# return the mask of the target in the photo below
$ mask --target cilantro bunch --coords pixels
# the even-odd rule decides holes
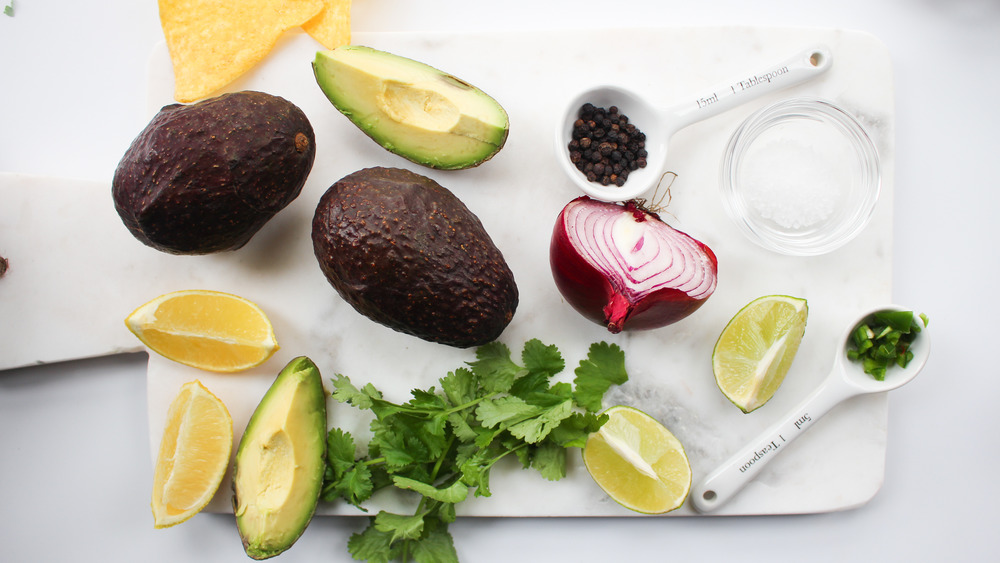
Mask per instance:
[[[573,383],[551,381],[553,376],[563,371],[565,363],[558,349],[536,340],[525,343],[519,364],[514,362],[506,345],[496,342],[477,348],[475,360],[439,379],[440,389],[412,390],[412,399],[400,405],[386,400],[372,384],[358,387],[342,374],[333,379],[333,399],[375,414],[366,455],[360,456],[352,435],[335,427],[328,433],[327,470],[321,497],[325,502],[340,499],[359,507],[376,491],[389,486],[410,491],[420,497],[414,514],[395,514],[380,510],[363,532],[352,536],[347,546],[354,559],[382,562],[395,560],[442,563],[459,561],[447,525],[456,519],[455,505],[472,495],[490,497],[490,471],[500,460],[513,455],[524,468],[534,467],[545,479],[558,480],[566,475],[567,447],[583,447],[589,434],[599,429],[608,417],[599,414],[604,394],[612,385],[627,382],[623,351],[615,344],[595,343],[575,372]]]

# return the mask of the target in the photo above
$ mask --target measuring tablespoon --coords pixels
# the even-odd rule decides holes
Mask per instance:
[[[909,348],[914,356],[904,369],[894,365],[888,369],[884,381],[879,381],[863,371],[862,363],[850,361],[847,357],[847,349],[853,329],[879,311],[893,310],[902,311],[907,309],[892,305],[872,310],[859,317],[845,332],[836,352],[832,370],[821,385],[795,408],[722,464],[691,491],[691,501],[699,512],[710,512],[723,505],[759,474],[765,465],[834,406],[849,398],[860,395],[884,392],[897,388],[911,381],[926,364],[930,350],[930,338],[923,320],[915,314],[914,319],[923,328]]]
[[[665,165],[669,139],[678,131],[696,122],[712,117],[769,93],[802,83],[823,73],[832,66],[832,55],[825,46],[817,45],[799,52],[785,61],[769,66],[758,72],[721,84],[698,96],[692,96],[672,107],[662,108],[655,106],[639,95],[625,88],[609,85],[596,86],[574,96],[566,106],[556,133],[556,154],[566,173],[579,188],[593,198],[605,201],[625,201],[637,197],[652,188],[658,183]],[[624,186],[608,185],[588,181],[586,177],[570,160],[568,145],[572,138],[573,123],[578,119],[579,109],[588,102],[598,107],[616,106],[646,136],[647,166],[630,172]]]

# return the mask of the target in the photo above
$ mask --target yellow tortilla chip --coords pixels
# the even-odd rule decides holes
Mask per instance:
[[[349,45],[351,41],[351,0],[324,0],[325,8],[316,16],[301,26],[312,37],[329,50],[344,45]]]
[[[175,81],[175,100],[182,102],[196,101],[222,88],[249,70],[266,56],[283,33],[312,19],[324,9],[324,0],[158,0],[161,24],[173,65]]]

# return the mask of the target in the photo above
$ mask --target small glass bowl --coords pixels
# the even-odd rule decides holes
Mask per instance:
[[[850,241],[868,225],[880,192],[880,163],[876,147],[867,131],[854,117],[831,102],[819,99],[798,98],[786,100],[764,107],[747,118],[731,137],[723,158],[721,177],[723,201],[730,216],[751,240],[763,247],[786,255],[809,256],[831,252]]]

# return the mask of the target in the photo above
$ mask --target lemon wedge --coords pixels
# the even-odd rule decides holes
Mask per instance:
[[[155,465],[151,506],[155,528],[164,528],[184,522],[202,510],[218,490],[229,464],[233,443],[233,423],[229,412],[222,401],[196,380],[183,385],[168,409],[167,418]]]
[[[141,306],[125,319],[126,325],[149,349],[171,360],[194,367],[215,372],[236,372],[260,365],[272,356],[279,348],[270,320],[256,304],[236,295],[209,290],[183,290],[162,295]]]

